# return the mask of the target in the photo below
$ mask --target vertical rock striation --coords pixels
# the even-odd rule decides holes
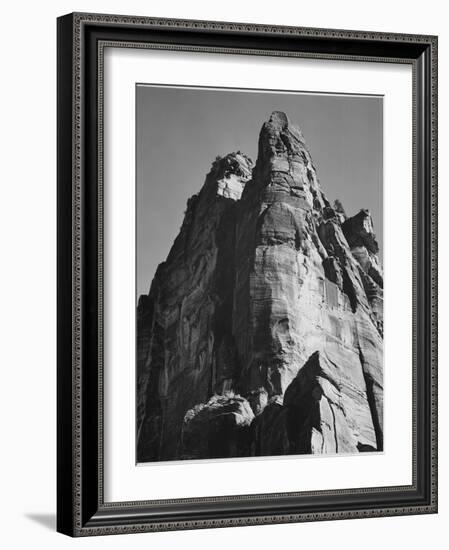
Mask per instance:
[[[216,159],[201,191],[189,200],[182,227],[165,262],[159,266],[147,296],[140,296],[137,312],[137,461],[289,454],[342,453],[383,450],[383,376],[382,274],[371,216],[366,209],[348,219],[339,200],[332,207],[321,188],[301,131],[290,123],[285,113],[275,112],[261,128],[256,166],[240,152]]]

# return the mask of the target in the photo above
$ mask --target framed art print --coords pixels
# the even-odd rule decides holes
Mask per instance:
[[[58,19],[58,531],[75,536],[437,512],[436,345],[437,37],[88,14],[71,14]]]

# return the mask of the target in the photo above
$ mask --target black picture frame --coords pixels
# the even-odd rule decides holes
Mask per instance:
[[[432,36],[289,27],[77,13],[58,18],[58,38],[57,76],[58,86],[58,165],[57,169],[58,189],[58,281],[57,288],[58,310],[58,404],[57,531],[73,536],[80,536],[277,523],[429,513],[437,513],[437,37]],[[102,47],[111,43],[124,47],[158,45],[170,49],[214,51],[225,49],[227,53],[281,56],[290,55],[328,59],[407,63],[413,67],[413,232],[413,418],[413,483],[409,486],[381,487],[357,489],[151,501],[133,502],[105,503],[103,495],[102,461],[103,457],[102,264]]]

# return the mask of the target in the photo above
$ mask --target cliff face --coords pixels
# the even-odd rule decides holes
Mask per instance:
[[[216,159],[201,191],[189,200],[184,221],[166,261],[159,266],[147,296],[140,296],[137,314],[137,461],[142,462],[160,460],[311,453],[347,453],[382,450],[383,371],[382,276],[371,216],[365,209],[349,219],[338,201],[332,207],[320,188],[314,166],[300,130],[291,124],[284,113],[274,112],[261,129],[256,166],[241,152]]]

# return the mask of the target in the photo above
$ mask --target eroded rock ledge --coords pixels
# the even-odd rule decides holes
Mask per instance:
[[[261,128],[256,165],[240,151],[215,160],[200,192],[189,200],[183,224],[165,262],[158,267],[148,295],[140,297],[137,312],[137,458],[139,462],[164,460],[317,453],[349,453],[383,450],[383,279],[371,214],[364,209],[349,218],[338,200],[332,206],[321,189],[313,162],[299,128],[291,124],[284,113],[274,112]]]

